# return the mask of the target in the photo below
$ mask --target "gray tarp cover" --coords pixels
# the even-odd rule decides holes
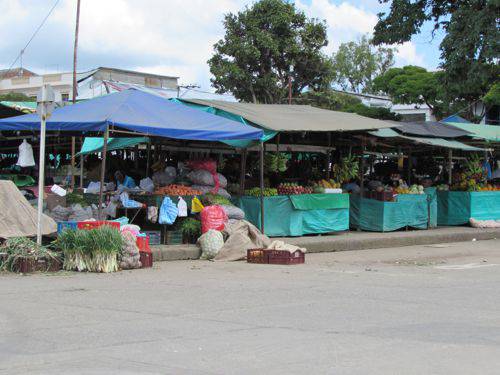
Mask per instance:
[[[35,236],[37,231],[37,211],[25,198],[13,182],[9,181],[0,180],[0,238],[5,238],[27,236]],[[53,219],[43,214],[42,219],[42,234],[47,235],[57,231],[57,225]]]
[[[267,129],[275,131],[311,131],[315,132],[334,131],[356,131],[371,130],[394,127],[395,125],[388,122],[361,116],[357,114],[327,110],[313,107],[308,105],[263,104],[241,103],[210,100],[184,99],[187,102],[191,102],[197,104],[216,108],[243,117],[243,118]]]
[[[394,128],[399,132],[404,134],[428,137],[449,138],[455,138],[470,135],[471,133],[451,125],[445,124],[446,123],[427,121],[429,122],[398,122],[390,121],[398,128]]]

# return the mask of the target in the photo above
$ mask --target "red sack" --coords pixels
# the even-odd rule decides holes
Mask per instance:
[[[224,230],[225,224],[228,220],[228,218],[223,208],[217,205],[212,206],[208,206],[203,209],[201,213],[201,219],[202,233],[206,233],[209,229],[213,229],[219,231]]]

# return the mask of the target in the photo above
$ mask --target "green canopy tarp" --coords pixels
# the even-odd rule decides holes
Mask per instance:
[[[500,126],[479,124],[465,123],[451,122],[447,122],[447,124],[452,125],[466,131],[470,132],[472,137],[489,141],[496,142],[500,142]]]
[[[108,151],[129,148],[139,144],[145,143],[149,143],[149,138],[145,137],[135,137],[131,138],[108,138],[107,149]],[[80,150],[79,155],[84,155],[101,152],[104,144],[103,138],[97,137],[88,137],[84,139],[81,151]]]
[[[383,138],[398,138],[410,140],[417,143],[426,144],[432,146],[448,148],[453,149],[459,149],[465,151],[484,151],[484,149],[468,145],[461,142],[456,141],[447,139],[439,138],[433,138],[415,137],[405,136],[397,132],[392,129],[380,129],[376,131],[368,132],[372,135]]]

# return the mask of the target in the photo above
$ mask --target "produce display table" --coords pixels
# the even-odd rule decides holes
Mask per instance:
[[[409,227],[420,229],[428,229],[428,224],[436,222],[436,215],[435,211],[436,204],[432,194],[435,190],[431,189],[425,194],[401,194],[396,197],[396,201],[392,202],[387,202],[371,199],[363,198],[356,194],[352,194],[350,198],[350,223],[351,227],[358,228],[362,230],[381,232],[394,231],[402,228]]]
[[[469,223],[469,219],[473,218],[477,220],[496,220],[500,219],[500,191],[463,192],[459,191],[437,191],[438,217],[438,225],[448,226],[449,225],[461,225]]]
[[[264,224],[265,234],[272,237],[285,236],[301,236],[307,234],[318,234],[349,230],[349,194],[305,194],[303,195],[280,196],[264,197]],[[236,203],[245,213],[245,218],[260,229],[261,210],[259,197],[243,196],[234,199]]]

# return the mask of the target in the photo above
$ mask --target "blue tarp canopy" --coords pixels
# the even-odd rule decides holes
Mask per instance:
[[[212,141],[235,140],[247,139],[256,140],[260,139],[263,134],[262,130],[228,119],[195,109],[143,91],[130,89],[60,108],[55,110],[46,123],[48,131],[88,132],[103,131],[109,126],[136,132],[145,135],[151,135],[178,139]],[[0,120],[0,130],[40,131],[40,118],[36,113],[8,118]]]
[[[109,138],[107,144],[107,151],[120,150],[132,147],[144,143],[149,143],[149,137],[134,137],[132,138]],[[78,154],[81,155],[85,155],[94,153],[98,153],[103,151],[104,139],[99,137],[85,137],[81,150]]]

